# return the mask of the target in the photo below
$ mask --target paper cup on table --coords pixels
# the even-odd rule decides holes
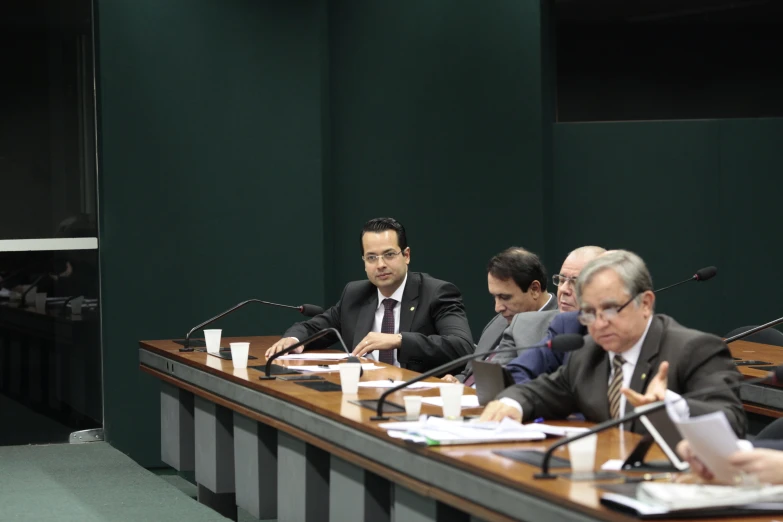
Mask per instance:
[[[84,302],[84,296],[79,296],[71,301],[70,305],[71,307],[71,311],[72,315],[81,315],[82,311],[82,307]]]
[[[461,400],[463,392],[463,385],[459,383],[440,385],[440,392],[443,403],[443,417],[447,419],[456,419],[461,417]]]
[[[207,352],[217,354],[219,353],[222,329],[206,329],[202,332],[204,332],[205,339]]]
[[[341,385],[343,394],[358,394],[358,385],[360,377],[361,363],[342,363],[338,365],[339,368]]]
[[[421,413],[422,400],[422,396],[413,395],[415,396],[407,396],[403,397],[407,420],[417,420]]]
[[[47,293],[38,293],[35,297],[35,304],[36,312],[41,313],[46,313]]]
[[[232,361],[234,368],[247,368],[248,357],[249,353],[249,342],[232,342],[230,346]]]
[[[595,468],[595,460],[597,444],[597,435],[593,434],[581,439],[568,443],[569,456],[572,470],[572,474],[581,475],[588,475],[593,473]]]

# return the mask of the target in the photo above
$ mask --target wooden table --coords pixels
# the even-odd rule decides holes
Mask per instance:
[[[590,482],[573,482],[563,479],[542,481],[532,478],[537,468],[493,454],[492,449],[546,448],[552,441],[486,445],[427,447],[409,444],[390,437],[370,419],[374,412],[353,404],[339,392],[317,392],[288,380],[261,381],[258,369],[234,369],[232,363],[200,352],[182,353],[173,341],[144,341],[139,344],[141,369],[161,380],[161,424],[162,460],[179,471],[195,471],[200,500],[231,516],[236,504],[258,517],[300,521],[323,520],[473,521],[548,520],[635,520],[599,505],[599,493]],[[596,463],[626,457],[641,437],[635,434],[614,430],[600,435]],[[260,359],[248,361],[251,366],[264,363],[263,351],[278,337],[225,338],[224,342],[250,340],[252,354]],[[362,380],[405,379],[416,374],[399,368],[389,367],[366,372]],[[377,398],[383,390],[360,388],[358,398]],[[440,408],[423,405],[423,413],[440,414]],[[338,373],[321,374],[329,381],[339,382]],[[275,361],[282,365],[295,366],[313,362]],[[402,403],[402,392],[389,396],[392,402]],[[437,395],[437,390],[416,390],[416,394]],[[767,521],[769,517],[750,517],[742,520]],[[664,456],[656,446],[652,458]]]
[[[762,384],[753,384],[741,388],[741,395],[746,411],[767,417],[774,418],[783,417],[783,387],[778,385]],[[739,362],[751,360],[759,360],[771,363],[769,367],[770,371],[774,367],[783,364],[783,348],[776,346],[743,341],[736,341],[729,344],[732,355]],[[738,369],[746,379],[752,379],[767,376],[768,370],[757,369],[747,365],[739,365]]]

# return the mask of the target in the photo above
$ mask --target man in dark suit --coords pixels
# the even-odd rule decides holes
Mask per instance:
[[[638,406],[661,400],[676,400],[683,394],[713,386],[726,388],[697,400],[678,401],[673,405],[683,412],[695,416],[716,411],[723,411],[734,430],[740,436],[746,432],[747,422],[742,405],[735,393],[726,386],[739,381],[741,377],[724,342],[718,337],[683,327],[668,316],[653,314],[655,297],[649,273],[642,259],[630,252],[619,250],[602,255],[586,265],[577,280],[576,293],[580,309],[580,321],[588,327],[589,334],[584,347],[572,355],[566,364],[553,373],[507,389],[485,408],[482,420],[499,420],[507,416],[519,420],[564,418],[573,412],[581,412],[588,421],[601,422],[622,416]],[[633,422],[629,429],[643,433],[642,422]]]
[[[476,347],[476,353],[487,353],[488,359],[497,364],[505,364],[513,358],[513,353],[502,353],[495,356],[489,353],[497,348],[504,331],[513,319],[523,313],[556,309],[556,297],[547,291],[547,279],[545,267],[537,255],[520,247],[511,247],[491,258],[487,266],[488,291],[494,298],[496,315],[485,327]],[[473,368],[469,362],[464,371],[455,375],[446,375],[443,380],[449,382],[463,382],[469,386],[473,384]]]
[[[553,372],[564,363],[568,355],[554,352],[547,348],[535,348],[521,351],[521,348],[550,340],[556,336],[567,333],[577,333],[585,335],[588,329],[577,320],[578,307],[575,295],[575,281],[586,264],[607,251],[603,248],[596,246],[582,246],[570,252],[564,261],[558,274],[553,275],[553,282],[557,288],[557,306],[561,313],[553,317],[537,314],[533,316],[516,316],[503,335],[499,348],[503,348],[516,346],[520,348],[519,354],[505,365],[516,383],[522,383],[535,378],[539,375]],[[544,326],[542,323],[550,321],[545,335],[539,333]],[[535,338],[530,334],[536,334]]]
[[[422,372],[473,352],[474,347],[460,292],[454,284],[433,278],[426,274],[407,271],[411,254],[403,225],[391,218],[377,218],[366,222],[361,233],[362,255],[368,280],[351,282],[344,288],[340,301],[323,313],[307,321],[294,324],[279,341],[266,351],[267,356],[292,345],[326,328],[336,328],[354,355],[365,356],[415,371]],[[316,348],[328,344],[315,342],[311,347]]]

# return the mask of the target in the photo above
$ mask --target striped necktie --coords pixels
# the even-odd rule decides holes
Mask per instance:
[[[616,419],[620,417],[620,403],[621,395],[620,391],[623,383],[623,372],[622,365],[626,362],[623,357],[619,355],[615,355],[612,362],[613,375],[608,388],[608,397],[610,417]]]
[[[381,325],[381,333],[390,334],[395,334],[395,326],[394,307],[398,304],[396,300],[389,298],[382,300],[382,303],[385,309]],[[379,350],[378,355],[379,361],[390,365],[394,365],[394,350]]]

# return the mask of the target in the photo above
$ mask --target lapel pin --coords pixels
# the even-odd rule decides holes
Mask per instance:
[[[641,376],[642,381],[643,380],[646,379],[646,373],[643,373]]]
[[[414,311],[415,307],[411,307],[410,310],[410,311]]]

